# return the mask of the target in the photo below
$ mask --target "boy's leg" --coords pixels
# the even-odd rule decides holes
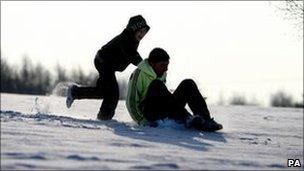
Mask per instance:
[[[114,116],[116,107],[117,107],[118,102],[119,98],[119,89],[114,70],[106,66],[100,64],[98,65],[97,66],[95,62],[95,66],[99,73],[99,77],[96,84],[96,87],[75,87],[72,92],[72,94],[73,98],[78,99],[103,99],[103,101],[98,114],[97,118],[101,120],[110,120]]]
[[[114,73],[114,71],[111,71],[111,69],[105,65],[99,62],[98,62],[95,57],[94,63],[95,67],[99,74],[99,78],[98,79],[95,87],[78,87],[78,86],[73,88],[72,92],[71,92],[74,99],[100,99],[104,98],[104,92],[101,86],[105,82],[107,78],[104,78],[105,76],[110,75]]]
[[[166,118],[167,117],[181,123],[185,123],[190,114],[187,111],[184,107],[179,105],[176,100],[174,96],[170,93],[164,83],[159,80],[154,80],[149,86],[145,99],[142,103],[141,106],[142,109],[145,117],[148,121],[152,122],[157,120]]]
[[[74,99],[103,99],[105,95],[106,90],[108,90],[110,86],[106,84],[111,84],[115,86],[115,82],[117,83],[115,75],[115,72],[110,70],[104,69],[100,70],[99,71],[99,78],[97,79],[96,86],[94,87],[87,87],[77,86],[73,88],[72,95]],[[112,83],[113,81],[114,83],[114,84]]]
[[[99,82],[98,80],[97,86],[99,90],[98,92],[103,95],[103,101],[101,105],[99,113],[97,118],[101,120],[110,120],[114,116],[116,107],[117,107],[118,102],[119,98],[119,87],[116,79],[115,72],[116,71],[107,70],[103,70],[103,72],[99,75],[101,76]]]
[[[173,94],[183,106],[187,103],[194,114],[203,118],[202,120],[199,118],[195,116],[192,121],[192,124],[190,124],[191,127],[191,125],[195,128],[199,130],[208,131],[216,131],[222,129],[223,127],[222,125],[216,122],[210,117],[210,113],[207,107],[207,105],[203,97],[199,91],[197,86],[193,80],[189,79],[182,81],[180,85],[178,87]]]
[[[75,99],[101,99],[103,98],[103,94],[98,87],[86,87],[77,86],[73,87],[72,95],[74,98]]]
[[[207,107],[207,105],[203,97],[199,91],[197,86],[195,82],[191,79],[187,79],[182,81],[174,92],[173,94],[180,104],[180,105],[184,105],[187,103],[194,115],[198,115],[205,119],[210,119],[210,113]]]
[[[74,85],[68,87],[67,94],[66,104],[68,108],[70,108],[75,99],[102,99],[104,95],[102,89],[98,86],[101,81],[102,77],[102,71],[101,64],[96,63],[96,59],[95,62],[95,66],[99,73],[99,78],[95,87],[86,87]]]

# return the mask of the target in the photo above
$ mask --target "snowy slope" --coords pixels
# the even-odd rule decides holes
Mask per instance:
[[[117,113],[112,121],[99,121],[95,119],[101,100],[88,100],[76,101],[70,110],[65,108],[65,98],[54,96],[36,96],[9,94],[1,94],[1,169],[123,169],[247,169],[257,170],[264,169],[299,169],[303,170],[303,166],[299,168],[287,168],[287,158],[299,159],[303,165],[303,109],[283,108],[265,108],[241,106],[209,106],[211,112],[215,119],[224,125],[224,129],[216,133],[209,133],[186,129],[170,121],[166,121],[158,128],[138,127],[131,120],[126,109],[124,101],[120,101],[117,109]]]

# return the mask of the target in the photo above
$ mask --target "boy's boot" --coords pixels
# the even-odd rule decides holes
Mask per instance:
[[[97,116],[97,119],[102,120],[111,120],[115,113],[115,109],[107,108],[104,107],[100,109]]]
[[[215,121],[214,122],[214,118],[209,118],[211,119],[206,119],[206,120],[203,127],[203,131],[207,131],[212,132],[219,130],[223,128],[223,126]]]
[[[188,118],[186,122],[186,127],[189,128],[194,128],[198,130],[202,130],[202,129],[204,125],[205,121],[201,116],[195,115],[195,116]]]
[[[194,128],[198,130],[203,131],[214,132],[223,128],[223,126],[215,121],[214,122],[214,118],[203,118],[200,116],[197,115],[187,120],[186,125],[186,127],[190,128]]]
[[[67,108],[70,108],[72,104],[75,99],[74,94],[75,89],[77,89],[77,85],[73,84],[74,85],[69,86],[67,92],[66,104]]]

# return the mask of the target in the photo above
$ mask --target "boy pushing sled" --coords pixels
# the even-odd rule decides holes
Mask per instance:
[[[115,37],[98,51],[95,57],[94,62],[95,67],[99,73],[99,77],[95,87],[86,87],[73,85],[68,88],[66,103],[67,107],[70,108],[75,99],[103,99],[103,101],[97,116],[97,119],[102,120],[111,120],[115,113],[119,98],[119,89],[115,73],[117,71],[121,72],[125,70],[130,63],[137,65],[142,61],[142,57],[140,55],[137,51],[140,42],[150,28],[147,24],[145,19],[141,15],[137,15],[130,18],[128,23],[126,27],[121,34]]]

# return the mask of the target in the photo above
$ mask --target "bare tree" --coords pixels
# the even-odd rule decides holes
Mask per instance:
[[[245,97],[246,96],[240,95],[235,93],[230,100],[229,104],[232,105],[248,105],[248,103]]]
[[[62,67],[59,63],[57,63],[56,68],[56,76],[57,78],[55,80],[55,85],[60,82],[68,81],[69,78],[68,77],[66,69]]]
[[[283,91],[279,91],[277,92],[271,96],[271,101],[270,99],[271,106],[278,107],[291,107],[295,106],[292,104],[294,103],[293,100],[292,96],[288,94]]]
[[[283,1],[279,1],[273,2],[271,4],[277,8],[283,17],[283,19],[288,20],[294,25],[297,30],[297,32],[301,39],[303,36],[303,1],[287,0]]]

